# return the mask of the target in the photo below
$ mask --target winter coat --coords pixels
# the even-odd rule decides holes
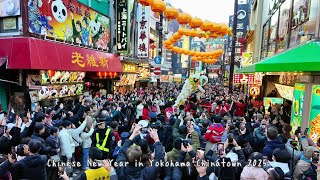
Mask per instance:
[[[142,113],[142,120],[150,120],[149,116],[149,112],[147,108],[143,108]]]
[[[13,146],[17,146],[19,144],[20,140],[20,128],[14,127],[13,127],[10,132],[13,132],[12,137],[11,139],[7,138],[8,137],[2,136],[0,138],[0,154],[4,154],[6,155],[11,151],[11,147]]]
[[[265,146],[262,151],[263,156],[267,156],[270,162],[271,160],[272,162],[272,156],[274,149],[279,148],[283,148],[284,150],[285,146],[281,139],[280,138],[276,138],[276,139],[269,141],[267,141]]]
[[[139,119],[140,116],[142,116],[142,111],[144,107],[142,104],[139,104],[136,109],[136,119]]]
[[[23,179],[42,180],[46,180],[47,178],[46,171],[47,157],[44,155],[29,155],[31,156],[27,156],[23,159],[17,162],[13,163],[12,168],[13,175],[13,179]]]
[[[80,136],[82,140],[82,148],[90,148],[92,144],[92,140],[91,137],[94,131],[94,129],[92,126],[89,132],[82,131]]]
[[[269,180],[269,176],[267,172],[262,168],[251,166],[245,166],[241,174],[241,180]]]
[[[158,176],[160,172],[161,167],[155,165],[156,162],[164,161],[164,151],[161,142],[156,142],[155,144],[154,142],[155,155],[153,163],[152,161],[152,166],[147,166],[137,167],[133,165],[121,166],[116,167],[116,172],[118,176],[119,179],[131,179],[135,178],[152,179],[157,179]],[[125,152],[126,154],[127,149],[132,145],[132,141],[128,139],[124,142],[124,143],[122,147],[119,152],[117,160],[118,165],[121,161],[123,163],[127,162]]]
[[[61,145],[61,155],[67,157],[67,159],[71,159],[73,154],[75,151],[75,147],[74,140],[72,138],[71,132],[67,129],[63,128],[59,133],[58,137],[60,141]]]
[[[52,150],[49,154],[50,156],[57,155],[57,151],[56,150],[60,148],[60,143],[58,137],[55,137],[52,135],[48,137],[45,142],[46,142],[46,146],[51,148]]]
[[[75,147],[77,147],[81,145],[82,143],[82,138],[81,140],[80,135],[84,130],[87,124],[87,123],[86,119],[78,128],[74,129],[69,129],[69,130],[71,133],[72,138],[75,145]]]
[[[235,104],[234,104],[236,109],[235,112],[235,116],[245,117],[244,116],[244,112],[246,107],[245,103],[236,102]]]
[[[55,154],[57,153],[56,149],[53,149],[49,146],[47,146],[45,141],[41,135],[37,133],[33,133],[33,136],[32,134],[31,139],[35,139],[41,142],[41,148],[39,153],[43,155]]]

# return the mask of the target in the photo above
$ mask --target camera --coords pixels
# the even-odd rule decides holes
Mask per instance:
[[[318,151],[314,151],[312,155],[312,163],[318,163],[319,159],[319,152]]]

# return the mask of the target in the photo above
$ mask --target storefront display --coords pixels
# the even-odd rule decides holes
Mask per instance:
[[[278,104],[280,105],[283,104],[284,100],[283,102],[283,98],[274,98],[264,97],[264,101],[263,104],[264,102],[265,111],[267,114],[269,107],[271,107]]]
[[[135,74],[123,74],[120,79],[120,81],[119,86],[130,85],[134,85],[137,78],[137,75]]]
[[[302,123],[303,110],[305,94],[306,90],[306,86],[307,85],[303,84],[296,83],[294,87],[293,100],[292,107],[291,124],[292,128],[293,126],[293,132],[299,127],[301,127]]]
[[[42,71],[40,72],[41,76],[41,85],[56,84],[75,83],[82,83],[84,79],[85,75],[85,72],[76,72],[60,71],[56,71],[51,70],[47,71]]]
[[[312,88],[310,105],[309,122],[309,132],[311,139],[315,142],[317,141],[320,135],[320,85],[313,85]]]
[[[149,80],[150,74],[150,69],[148,68],[143,67],[139,67],[137,72],[139,77],[139,80]]]

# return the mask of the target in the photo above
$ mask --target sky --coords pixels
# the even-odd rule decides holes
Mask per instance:
[[[168,0],[172,6],[181,10],[191,15],[191,16],[195,16],[200,18],[203,20],[208,20],[213,22],[222,23],[228,23],[230,14],[231,15],[233,15],[233,12],[234,0]]]

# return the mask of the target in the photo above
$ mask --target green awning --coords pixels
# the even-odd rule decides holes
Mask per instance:
[[[243,73],[266,72],[320,72],[320,41],[311,41],[299,46],[274,56],[261,61],[249,66],[236,70],[236,73]]]

